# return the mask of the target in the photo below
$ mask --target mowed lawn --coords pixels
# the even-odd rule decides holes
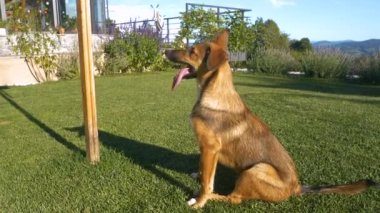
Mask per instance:
[[[189,114],[196,98],[195,80],[184,81],[174,93],[170,89],[173,73],[152,73],[96,78],[96,84],[99,136],[101,143],[101,162],[94,166],[87,163],[85,156],[85,145],[82,126],[82,112],[80,84],[79,80],[47,83],[33,86],[5,88],[0,88],[0,212],[192,212],[185,203],[199,187],[198,181],[191,179],[190,174],[198,169],[198,148],[189,123]],[[298,168],[301,183],[309,185],[344,183],[366,178],[380,181],[380,87],[351,84],[329,81],[267,76],[237,73],[234,79],[237,90],[250,108],[269,125],[293,157]],[[248,201],[238,205],[216,202],[208,202],[202,211],[209,212],[380,212],[380,189],[371,189],[363,194],[352,196],[314,194],[295,197],[285,202],[274,204],[258,201]],[[219,166],[216,181],[216,192],[226,194],[232,190],[236,174],[228,169]]]

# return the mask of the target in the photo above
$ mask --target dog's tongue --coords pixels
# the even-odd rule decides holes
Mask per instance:
[[[179,70],[175,77],[173,78],[172,89],[172,90],[176,89],[176,88],[180,83],[185,76],[189,74],[190,74],[190,69],[188,68],[184,68],[180,70]]]

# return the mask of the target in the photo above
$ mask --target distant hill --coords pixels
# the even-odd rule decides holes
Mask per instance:
[[[380,39],[369,39],[371,40],[359,41],[346,40],[342,41],[321,41],[313,42],[312,44],[314,48],[333,48],[340,49],[342,52],[355,55],[371,55],[375,53],[380,51]]]

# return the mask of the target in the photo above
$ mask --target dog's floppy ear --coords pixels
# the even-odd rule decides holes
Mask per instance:
[[[218,46],[214,45],[211,44],[208,48],[207,51],[207,66],[208,70],[214,70],[216,69],[224,63],[228,61],[228,56],[227,51]]]
[[[223,49],[227,51],[228,49],[228,42],[229,34],[229,30],[224,30],[220,32],[215,38],[212,42],[216,44],[222,48]]]

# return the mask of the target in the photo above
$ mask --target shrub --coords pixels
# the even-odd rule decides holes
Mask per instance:
[[[64,54],[58,56],[57,59],[57,72],[56,74],[58,78],[65,80],[80,78],[79,77],[80,72],[79,67],[79,59],[78,52],[74,53]]]
[[[26,58],[25,60],[30,68],[32,74],[38,82],[41,82],[51,80],[57,67],[57,59],[54,50],[57,49],[58,41],[56,33],[49,27],[42,28],[42,15],[37,8],[33,8],[25,12],[23,8],[19,6],[19,2],[14,2],[9,5],[12,15],[7,21],[8,29],[10,33],[7,38],[13,52]],[[45,76],[38,75],[41,68],[44,72]],[[40,4],[41,0],[37,0],[34,4]]]
[[[380,51],[372,56],[367,57],[363,57],[360,62],[361,67],[360,68],[358,73],[362,78],[365,81],[372,83],[380,83]]]
[[[163,67],[163,58],[160,53],[159,46],[159,42],[156,38],[146,34],[135,32],[127,32],[120,35],[116,35],[115,38],[105,45],[104,49],[105,55],[105,68],[103,74],[121,73],[138,72],[160,71]]]
[[[292,57],[290,53],[284,50],[272,49],[263,49],[256,51],[255,55],[251,56],[247,63],[248,69],[252,71],[268,73],[275,74],[285,74],[289,71],[298,70],[300,66],[298,62]]]
[[[301,66],[303,71],[307,77],[330,78],[337,78],[344,77],[348,71],[350,65],[352,61],[352,57],[348,55],[344,54],[338,50],[330,49],[319,49],[313,52],[311,51],[307,52],[300,57]]]

